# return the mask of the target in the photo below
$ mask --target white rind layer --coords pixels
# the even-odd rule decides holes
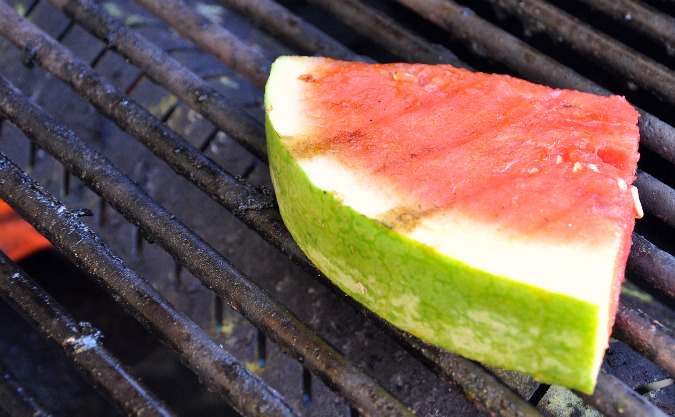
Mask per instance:
[[[279,97],[283,105],[275,108],[267,108],[266,112],[273,116],[275,130],[287,140],[291,140],[295,137],[300,137],[306,134],[306,125],[302,117],[304,113],[299,96],[303,88],[305,83],[296,78],[299,76],[306,73],[311,66],[311,60],[299,57],[297,59],[283,58],[275,62],[275,70],[279,70],[290,75],[287,77],[271,79],[266,86],[266,95],[270,97]],[[284,82],[274,82],[276,79]],[[285,82],[287,80],[293,80],[290,82]]]

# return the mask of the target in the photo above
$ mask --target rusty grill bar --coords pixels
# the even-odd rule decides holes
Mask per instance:
[[[100,4],[87,0],[48,0],[72,20],[54,39],[0,1],[0,34],[23,52],[23,65],[39,64],[74,90],[99,111],[275,247],[338,294],[298,249],[283,225],[270,194],[224,170],[203,153],[221,130],[262,162],[266,160],[262,122],[164,51],[112,16]],[[352,415],[411,415],[407,405],[330,344],[149,196],[107,160],[29,100],[3,78],[0,84],[0,116],[9,120],[141,230],[144,237],[160,245],[184,267],[346,401]],[[0,196],[120,299],[130,311],[178,352],[200,378],[243,415],[304,415],[214,342],[199,326],[166,303],[162,296],[111,252],[81,220],[80,211],[67,209],[2,155],[0,159]],[[366,4],[356,1],[310,0],[374,43],[383,46],[389,55],[410,61],[453,64],[471,69],[487,58],[523,77],[549,85],[606,94],[610,91],[538,51],[515,35],[497,27],[465,7],[449,1],[396,0],[447,32],[473,54],[468,65],[437,40],[428,40],[394,18],[402,13],[395,3]],[[656,174],[670,170],[675,162],[675,134],[672,117],[663,121],[649,112],[669,115],[655,105],[640,110],[641,145],[662,160],[655,174],[650,166],[640,166],[637,182],[646,213],[664,224],[665,248],[651,243],[652,229],[646,238],[635,232],[628,268],[630,279],[650,287],[671,307],[675,288],[675,258],[667,237],[673,235],[674,204],[672,179]],[[504,415],[539,415],[540,400],[552,391],[521,375],[484,367],[429,345],[399,331],[358,306],[352,305],[435,373],[465,394],[483,412]],[[155,16],[262,90],[273,57],[198,12],[194,5],[177,0],[137,0]],[[291,8],[267,0],[221,0],[225,5],[303,53],[372,61],[365,53],[356,53],[293,13]],[[604,66],[628,53],[626,48],[542,1],[528,9],[548,12],[528,14],[519,2],[485,1],[483,7],[501,16],[513,15],[559,42],[567,42]],[[675,339],[672,330],[622,301],[613,334],[671,375],[675,374]],[[158,119],[129,96],[144,76],[161,85],[213,124],[212,134],[198,148],[168,127],[173,109]],[[664,415],[663,411],[603,369],[594,395],[580,398],[607,415]],[[648,63],[645,70],[626,70],[626,78],[635,87],[627,93],[657,97],[672,108],[673,71],[664,65]],[[124,93],[95,69],[108,49],[117,52],[142,71]],[[82,26],[106,44],[89,65],[60,44],[75,24]],[[562,29],[612,44],[598,57],[571,37],[563,37]],[[3,298],[8,296],[16,269],[2,256]],[[49,305],[48,297],[22,277],[27,295]],[[642,24],[638,30],[672,48],[665,35]],[[0,401],[17,385],[8,375],[0,388]],[[302,383],[304,395],[312,397],[311,376],[303,372]],[[15,398],[38,412],[43,408],[26,397]],[[662,19],[657,26],[665,33],[672,21],[657,13]],[[66,313],[56,309],[50,311],[72,325]],[[258,349],[265,357],[265,337],[258,337]],[[19,309],[32,310],[29,304],[15,297]],[[28,16],[40,2],[35,1],[22,12]],[[79,234],[65,238],[63,230],[76,230]],[[629,12],[642,16],[631,2]],[[159,414],[165,412],[160,405],[152,405]],[[126,412],[141,414],[133,406]],[[251,173],[255,163],[244,171]],[[117,398],[120,405],[129,401]]]

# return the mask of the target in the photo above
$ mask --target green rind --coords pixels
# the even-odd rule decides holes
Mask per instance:
[[[395,326],[433,344],[487,364],[528,373],[541,382],[562,385],[589,393],[593,391],[596,376],[593,364],[598,317],[597,306],[565,295],[553,293],[503,277],[493,275],[466,265],[440,254],[433,249],[411,240],[342,204],[329,192],[317,188],[283,146],[268,117],[266,125],[270,170],[281,214],[287,227],[301,248],[325,275],[347,294]]]

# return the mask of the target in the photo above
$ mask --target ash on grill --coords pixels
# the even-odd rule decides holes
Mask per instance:
[[[22,260],[19,267],[0,254],[0,415],[305,415],[310,416],[401,415],[577,415],[599,411],[607,415],[675,415],[675,308],[675,200],[674,61],[675,23],[667,2],[513,1],[471,1],[474,11],[450,1],[390,1],[322,0],[274,2],[267,0],[93,2],[89,0],[0,1],[0,196],[58,247]],[[646,214],[637,224],[617,321],[594,396],[584,396],[556,386],[541,385],[524,375],[485,367],[427,345],[389,326],[350,301],[317,272],[290,238],[275,208],[265,161],[262,91],[272,60],[288,53],[317,54],[351,60],[445,63],[491,72],[505,72],[551,86],[625,95],[640,109],[641,157],[637,182]]]

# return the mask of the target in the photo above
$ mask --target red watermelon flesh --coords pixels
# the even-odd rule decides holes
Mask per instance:
[[[348,63],[326,59],[294,57],[281,60],[286,83],[274,84],[274,69],[266,95],[268,123],[286,151],[316,187],[330,193],[335,201],[411,240],[480,271],[593,303],[606,318],[598,323],[611,329],[634,223],[635,203],[630,189],[638,158],[637,112],[621,96],[601,97],[576,91],[558,90],[503,75],[476,73],[448,66]],[[486,360],[485,347],[454,340],[442,345],[479,360]],[[285,205],[281,181],[275,182],[284,220],[294,216]],[[594,342],[606,347],[608,332],[600,330]],[[424,338],[424,331],[416,324],[404,329]],[[303,240],[300,233],[294,233],[302,248],[315,253]],[[314,254],[320,269],[325,257]],[[476,312],[477,326],[487,319]],[[592,367],[600,365],[596,354]],[[401,283],[408,283],[403,270]],[[481,287],[478,275],[473,282]]]
[[[632,183],[637,161],[637,112],[620,97],[603,98],[575,91],[551,89],[507,76],[477,73],[446,66],[336,64],[327,62],[312,72],[306,100],[313,105],[305,115],[316,129],[308,134],[319,139],[299,143],[293,152],[330,155],[353,168],[381,178],[404,198],[410,207],[422,213],[452,207],[519,234],[536,235],[538,239],[573,239],[580,235],[574,226],[583,223],[589,239],[597,235],[587,228],[605,229],[605,219],[626,221],[626,213],[633,213],[633,197],[616,185],[619,178],[626,184]],[[563,189],[564,193],[554,194],[556,189]]]

